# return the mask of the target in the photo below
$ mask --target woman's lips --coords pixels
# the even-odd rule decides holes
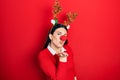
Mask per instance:
[[[60,41],[60,45],[61,43],[63,45],[65,41]]]

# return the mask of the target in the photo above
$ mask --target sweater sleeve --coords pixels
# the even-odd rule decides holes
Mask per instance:
[[[73,72],[75,77],[76,77],[76,73],[74,61],[74,57],[73,52],[70,46],[66,45],[65,47],[69,52],[71,56],[70,58],[71,62],[71,63],[73,66]]]
[[[67,67],[66,62],[60,62],[58,63],[58,67],[56,67],[49,57],[50,56],[45,55],[47,54],[41,53],[40,52],[39,59],[39,64],[41,68],[46,75],[49,79],[50,80],[64,80],[62,78],[65,76],[67,75],[65,75],[67,71]]]

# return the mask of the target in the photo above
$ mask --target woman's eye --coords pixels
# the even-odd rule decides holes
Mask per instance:
[[[58,33],[58,35],[61,35],[61,33]]]

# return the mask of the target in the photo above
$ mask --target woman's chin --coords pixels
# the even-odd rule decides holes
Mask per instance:
[[[60,44],[56,46],[59,48],[63,47],[63,44]]]

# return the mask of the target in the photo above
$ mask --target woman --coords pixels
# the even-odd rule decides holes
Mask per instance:
[[[75,74],[73,59],[73,55],[71,54],[73,54],[70,48],[67,44],[68,43],[67,36],[67,30],[66,26],[65,26],[61,24],[55,24],[49,33],[47,41],[45,45],[44,50],[42,50],[39,54],[39,63],[40,67],[45,74],[45,75],[47,79],[45,80],[76,80],[75,78]]]

